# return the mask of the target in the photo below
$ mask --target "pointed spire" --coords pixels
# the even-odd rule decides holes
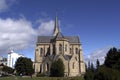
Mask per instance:
[[[53,36],[56,36],[59,31],[60,33],[59,29],[58,18],[57,13],[56,11],[55,23],[54,29]]]

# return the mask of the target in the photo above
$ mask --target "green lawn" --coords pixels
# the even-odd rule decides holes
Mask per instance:
[[[34,78],[26,77],[1,77],[0,80],[85,80],[81,77],[76,77],[72,78],[62,77],[63,78],[57,77],[56,78],[54,77],[55,78],[49,77],[32,77]]]

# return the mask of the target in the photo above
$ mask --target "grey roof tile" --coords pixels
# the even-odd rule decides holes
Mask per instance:
[[[62,33],[60,32],[59,31],[56,37],[60,37],[63,38],[64,37]]]
[[[80,43],[79,38],[78,36],[63,36],[60,32],[56,38],[57,39],[65,38],[69,40],[70,43]],[[50,43],[53,38],[54,40],[54,36],[38,36],[37,43]]]
[[[70,43],[80,43],[79,38],[78,36],[65,36],[65,38],[69,40]]]
[[[53,37],[54,36],[38,36],[37,41],[37,43],[50,43],[50,42]]]

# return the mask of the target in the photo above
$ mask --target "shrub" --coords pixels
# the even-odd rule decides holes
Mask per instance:
[[[45,77],[46,76],[45,73],[37,73],[36,77]]]
[[[64,75],[64,65],[62,60],[61,59],[57,59],[59,60],[53,62],[51,66],[50,72],[50,76],[53,77],[63,77]]]

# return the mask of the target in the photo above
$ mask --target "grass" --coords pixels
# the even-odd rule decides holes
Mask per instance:
[[[15,77],[1,77],[0,80],[85,80],[81,77],[70,77],[72,78],[68,77],[32,77],[34,78],[28,77],[19,77],[13,76]]]

